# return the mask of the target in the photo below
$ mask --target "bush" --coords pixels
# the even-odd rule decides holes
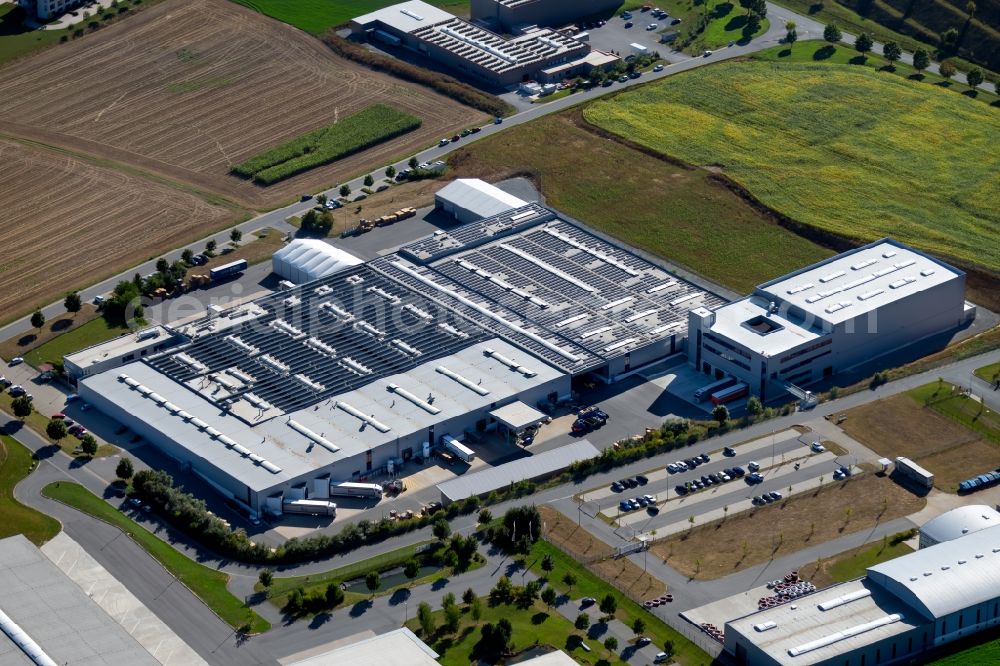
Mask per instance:
[[[387,105],[375,104],[336,123],[305,134],[291,141],[259,154],[233,167],[232,172],[244,177],[251,178],[263,185],[269,185],[302,172],[337,160],[420,127],[422,121],[418,118]]]
[[[46,433],[49,438],[57,441],[66,437],[68,430],[65,422],[61,419],[51,419],[46,426]]]
[[[486,93],[459,81],[450,76],[415,66],[392,57],[376,53],[341,37],[331,30],[323,39],[327,46],[340,56],[363,64],[376,71],[384,71],[411,82],[426,86],[452,99],[495,116],[504,116],[513,112],[513,107],[494,95]]]

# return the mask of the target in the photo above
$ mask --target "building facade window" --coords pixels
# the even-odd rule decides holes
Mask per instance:
[[[780,358],[780,363],[783,364],[791,360],[826,346],[832,344],[832,338],[827,338],[814,344]]]

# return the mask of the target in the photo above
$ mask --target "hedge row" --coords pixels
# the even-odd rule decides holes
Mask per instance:
[[[330,31],[322,40],[338,55],[365,65],[376,71],[383,71],[408,81],[426,86],[461,103],[494,116],[506,116],[514,112],[514,108],[498,97],[482,91],[445,74],[422,68],[392,57],[373,52]]]
[[[418,128],[422,122],[419,118],[382,104],[375,104],[336,123],[301,136],[291,141],[257,155],[233,167],[233,172],[244,177],[251,177],[260,184],[269,185],[302,172],[337,160]]]

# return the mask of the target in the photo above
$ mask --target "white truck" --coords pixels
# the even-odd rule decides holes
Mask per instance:
[[[897,457],[895,461],[895,468],[897,473],[909,479],[922,488],[931,489],[934,484],[934,475],[908,458],[904,457]]]
[[[336,504],[327,500],[309,499],[297,499],[293,500],[284,500],[282,504],[282,512],[288,514],[302,514],[328,516],[335,516],[336,512]]]
[[[383,493],[382,485],[370,483],[344,482],[339,483],[331,483],[330,488],[330,495],[335,496],[381,498]]]
[[[470,463],[475,459],[475,455],[474,451],[467,447],[459,441],[450,435],[446,434],[442,436],[442,442],[446,449],[465,462]]]

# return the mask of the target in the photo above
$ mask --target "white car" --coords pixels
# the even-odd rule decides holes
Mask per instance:
[[[12,358],[9,363],[10,366],[15,366],[20,364],[24,362],[24,361],[23,357],[18,356]]]
[[[826,451],[825,447],[818,441],[816,441],[811,444],[811,450],[817,453],[821,453]]]
[[[654,72],[658,72],[663,71],[664,67],[662,64],[657,64],[653,69]]]
[[[706,50],[703,54],[704,57],[708,57],[712,55],[713,53],[714,52],[710,50]]]
[[[444,138],[440,140],[438,145],[442,147],[450,144],[450,139],[446,138]]]
[[[651,23],[647,25],[646,30],[648,31],[652,31],[657,29],[659,24],[655,23]]]
[[[751,472],[755,472],[759,471],[760,467],[759,463],[755,461],[750,461],[747,466],[748,468]]]

